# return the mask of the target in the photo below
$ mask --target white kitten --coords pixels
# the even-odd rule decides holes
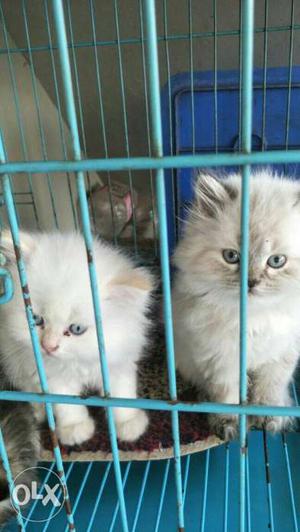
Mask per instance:
[[[78,395],[87,387],[102,389],[99,358],[85,246],[82,236],[78,233],[63,234],[57,233],[21,233],[21,246],[25,261],[32,303],[50,392],[62,394]],[[135,398],[137,393],[137,371],[136,364],[142,355],[150,319],[146,315],[150,303],[153,279],[147,270],[135,267],[129,259],[117,250],[95,239],[94,244],[94,256],[101,297],[101,303],[106,351],[110,373],[111,396]],[[12,301],[0,308],[0,341],[2,362],[7,376],[13,385],[25,391],[40,391],[39,383],[20,289],[12,243],[9,232],[3,232],[2,243],[14,279],[15,295]],[[54,407],[57,423],[58,436],[64,444],[78,444],[92,436],[94,432],[94,421],[88,414],[87,407],[59,404]],[[118,437],[123,440],[135,440],[145,431],[148,421],[145,411],[135,409],[114,408],[114,413]],[[44,408],[39,408],[39,415],[44,415]]]
[[[206,392],[210,401],[229,403],[239,403],[239,275],[241,179],[240,175],[232,175],[222,181],[208,175],[200,175],[195,187],[195,201],[186,224],[185,233],[175,253],[175,264],[178,268],[173,295],[177,365],[183,376]],[[263,171],[251,177],[250,188],[250,231],[248,317],[248,398],[251,403],[286,406],[291,404],[288,388],[298,359],[300,330],[300,186],[297,182]],[[210,415],[211,426],[221,437],[230,438],[236,435],[236,418]],[[273,431],[282,429],[288,420],[276,417],[251,421]]]

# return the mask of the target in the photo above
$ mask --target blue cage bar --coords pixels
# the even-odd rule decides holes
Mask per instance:
[[[46,373],[44,367],[39,340],[34,321],[30,297],[30,289],[28,285],[26,272],[23,258],[21,248],[17,215],[14,202],[9,176],[5,173],[2,177],[2,189],[12,236],[22,292],[27,321],[40,382],[41,389],[44,393],[48,393],[48,386]],[[64,490],[65,498],[65,506],[67,517],[69,530],[75,530],[74,522],[64,469],[62,458],[55,429],[55,422],[52,405],[45,402],[46,413],[52,442],[54,457]],[[5,147],[0,129],[0,161],[5,162]],[[4,439],[0,440],[1,455],[7,468],[9,467],[7,456],[3,447]],[[11,482],[9,478],[9,485],[11,490]]]
[[[164,320],[165,324],[166,347],[169,382],[169,389],[171,400],[177,400],[174,342],[173,331],[171,290],[169,256],[168,236],[164,174],[162,169],[158,169],[156,175],[156,188],[159,225],[161,268],[163,287]],[[161,116],[160,101],[160,90],[157,45],[156,21],[155,16],[155,5],[154,0],[144,0],[146,23],[147,51],[149,78],[149,91],[152,141],[152,152],[158,157],[163,157],[163,146]],[[177,412],[172,412],[172,426],[174,446],[174,453],[175,473],[177,497],[179,530],[184,530],[184,521],[182,491],[182,480],[180,454],[179,418]]]
[[[249,192],[249,187],[251,167],[248,164],[243,167],[242,176],[242,198],[241,221],[241,251],[240,274],[240,404],[245,404],[247,401],[247,315],[248,281],[249,241],[249,209],[250,205]],[[251,152],[252,132],[252,107],[253,53],[254,4],[254,0],[249,0],[242,4],[243,8],[241,13],[242,21],[242,27],[241,31],[242,41],[242,67],[241,71],[242,81],[242,99],[241,103],[242,107],[241,142],[242,151],[247,154]],[[240,531],[244,532],[246,528],[245,515],[246,517],[246,470],[247,448],[247,416],[241,413],[240,418]]]
[[[39,118],[40,135],[43,142],[44,161],[28,160],[22,123],[18,123],[21,133],[24,161],[6,161],[4,143],[0,138],[0,172],[6,209],[16,251],[21,287],[27,284],[26,273],[20,250],[19,227],[9,175],[17,179],[22,172],[27,173],[32,193],[31,174],[39,173],[47,176],[51,199],[51,174],[57,172],[75,173],[83,233],[85,241],[99,350],[100,369],[103,381],[104,396],[86,398],[49,393],[38,337],[35,329],[29,293],[23,290],[25,307],[37,366],[41,383],[41,393],[0,391],[0,401],[27,401],[45,404],[49,426],[53,435],[53,446],[55,461],[66,491],[67,529],[75,530],[74,513],[78,506],[92,467],[88,466],[75,499],[72,513],[67,486],[73,465],[65,472],[55,432],[55,423],[52,405],[60,403],[106,408],[117,493],[117,499],[110,526],[112,531],[120,511],[122,530],[136,532],[144,494],[151,467],[147,461],[132,527],[129,527],[126,503],[126,484],[130,473],[131,463],[122,472],[120,462],[113,412],[113,407],[136,408],[170,411],[172,423],[178,526],[180,531],[184,530],[184,509],[190,464],[190,456],[182,469],[180,446],[179,412],[215,413],[239,416],[240,423],[239,456],[239,532],[250,531],[249,458],[247,452],[247,415],[279,415],[300,417],[300,406],[280,407],[247,404],[247,313],[249,229],[249,191],[251,164],[299,163],[300,149],[287,150],[251,151],[252,130],[253,44],[255,32],[265,31],[258,28],[254,29],[254,0],[243,0],[241,15],[241,151],[237,153],[221,153],[218,146],[217,69],[217,37],[238,34],[233,31],[217,31],[217,1],[213,2],[214,32],[193,32],[191,1],[189,1],[189,32],[185,35],[169,35],[166,14],[166,4],[164,0],[165,23],[163,37],[157,36],[155,0],[141,0],[140,8],[141,39],[120,39],[117,0],[113,0],[117,36],[115,41],[97,41],[93,0],[89,1],[92,25],[92,40],[88,43],[76,43],[73,36],[71,6],[68,0],[66,9],[71,35],[71,47],[68,42],[63,0],[51,0],[57,43],[52,44],[47,1],[45,11],[49,40],[49,47],[31,45],[25,5],[23,4],[27,41],[27,48],[10,49],[6,34],[6,49],[0,52],[8,54],[16,107],[19,106],[17,91],[10,54],[22,51],[30,53],[50,50],[57,102],[61,118],[59,94],[53,51],[58,51],[66,111],[72,140],[72,160],[47,160],[42,124]],[[240,316],[240,405],[202,402],[189,403],[177,400],[177,392],[173,332],[170,269],[164,169],[236,166],[242,166]],[[163,289],[164,319],[170,400],[113,398],[110,394],[109,372],[105,351],[101,314],[101,301],[93,259],[93,244],[84,173],[93,171],[115,172],[128,171],[131,192],[132,188],[132,171],[137,170],[152,170],[155,179],[159,229],[160,259]],[[195,126],[193,38],[214,37],[214,76],[216,153],[195,154],[195,132],[193,127],[193,154],[164,156],[163,145],[158,50],[158,42],[165,41],[168,82],[170,77],[169,44],[173,40],[185,39],[189,41],[192,121]],[[144,86],[147,108],[149,157],[130,157],[121,45],[139,43],[144,47],[142,53],[144,64]],[[80,129],[84,132],[75,51],[83,46],[94,48],[97,85],[106,158],[87,159],[85,145],[81,146]],[[127,157],[109,158],[104,111],[102,104],[102,87],[96,47],[117,45],[121,90],[122,112]],[[209,450],[205,462],[200,530],[205,531],[209,472],[211,455]],[[166,463],[154,530],[159,530],[170,471],[170,459]],[[103,477],[99,479],[99,488],[87,531],[92,530],[96,514],[112,465],[108,463]],[[229,446],[226,447],[224,518],[224,530],[227,530],[229,487]],[[283,437],[295,531],[298,530],[295,502],[287,445]],[[0,427],[0,451],[11,492],[13,488],[13,480]],[[0,299],[1,304],[12,297],[12,287],[10,279],[4,267],[0,272],[5,291]],[[270,529],[274,530],[271,483],[268,487]],[[77,120],[74,87],[79,101],[80,122]],[[300,25],[294,24],[294,2],[291,16],[292,30],[300,30]],[[293,33],[291,33],[289,58],[291,67],[293,52]],[[133,218],[133,239],[137,251],[136,223]],[[20,511],[17,516],[21,530],[26,530]],[[268,32],[291,29],[283,26],[279,28],[268,27]],[[73,60],[75,80],[73,85],[70,54]],[[289,113],[287,113],[286,149],[288,147],[288,131]],[[31,59],[31,74],[35,88],[34,66]],[[67,154],[60,123],[65,159]],[[39,108],[37,92],[34,88],[36,107]],[[268,464],[267,445],[265,440],[265,459]],[[75,209],[72,198],[73,215],[76,224]],[[266,26],[269,2],[266,2]],[[265,39],[265,72],[267,47]],[[1,18],[4,22],[4,16],[0,5]]]
[[[103,391],[106,396],[110,396],[109,371],[105,353],[104,336],[102,326],[102,321],[98,286],[95,266],[93,262],[93,240],[91,230],[88,205],[85,188],[84,177],[83,172],[78,172],[77,177],[77,185],[82,222],[83,231],[86,247],[87,257],[94,310],[95,319],[102,377],[103,381]],[[68,120],[72,137],[73,151],[75,159],[80,160],[81,156],[81,151],[75,106],[71,73],[65,25],[63,5],[61,0],[54,0],[53,5],[55,23],[58,41],[58,47]],[[124,532],[128,532],[128,526],[118,451],[116,431],[112,409],[108,408],[107,413],[110,438],[114,462],[114,466],[123,528]]]

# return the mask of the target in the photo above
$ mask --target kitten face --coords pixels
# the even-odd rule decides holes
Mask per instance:
[[[97,344],[87,267],[84,263],[85,251],[82,242],[74,241],[72,246],[71,240],[67,238],[63,242],[58,235],[56,240],[43,237],[37,242],[26,237],[29,248],[24,254],[33,312],[35,316],[36,328],[39,336],[42,353],[45,357],[62,358],[73,358],[80,355],[84,348],[88,356],[97,350]],[[27,324],[20,290],[17,288],[15,296],[7,308],[4,316],[5,324],[19,344],[26,348],[31,349],[31,342]],[[15,280],[15,287],[18,287],[17,272],[13,266],[13,273]],[[78,325],[83,334],[76,334]]]
[[[90,354],[97,351],[96,332],[90,303],[85,305],[87,311],[86,316],[75,308],[77,296],[73,301],[69,299],[67,304],[62,305],[63,308],[58,308],[56,304],[52,301],[39,301],[38,298],[34,299],[34,313],[36,308],[40,309],[41,314],[34,314],[34,317],[42,351],[45,355],[53,357],[64,358],[76,358],[76,354],[81,355],[84,348],[88,348]],[[24,343],[28,341],[28,336],[25,332],[23,339]]]
[[[73,233],[68,235],[59,233],[30,235],[23,233],[20,238],[25,261],[33,312],[42,352],[46,359],[63,360],[89,359],[98,357],[98,346],[84,240],[79,234]],[[126,335],[128,321],[124,320],[125,312],[130,320],[130,309],[143,315],[153,287],[151,275],[141,268],[134,269],[129,260],[114,249],[99,242],[94,242],[94,257],[101,299],[101,308],[106,342],[109,348]],[[2,238],[6,255],[10,256],[11,269],[14,279],[15,295],[12,301],[6,305],[1,318],[1,328],[9,333],[22,349],[32,349],[13,252],[9,234]]]
[[[238,301],[240,288],[240,263],[239,258],[241,242],[240,224],[241,180],[240,176],[234,175],[222,181],[210,176],[200,176],[195,188],[196,200],[187,222],[185,234],[175,254],[175,264],[185,274],[185,284],[198,295],[209,294],[223,305],[225,296],[228,303],[234,304]],[[300,290],[300,207],[300,186],[295,182],[285,179],[276,178],[270,174],[264,172],[251,177],[250,190],[249,303],[257,305],[270,304],[271,300],[277,300],[292,294],[294,290]]]

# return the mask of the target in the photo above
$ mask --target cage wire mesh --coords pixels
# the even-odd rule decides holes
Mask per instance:
[[[1,81],[0,88],[1,166],[1,221],[10,226],[15,246],[19,248],[19,228],[66,230],[79,227],[83,232],[89,256],[93,256],[92,231],[127,248],[145,263],[160,257],[169,384],[169,400],[111,398],[95,269],[92,260],[89,267],[105,396],[85,399],[85,404],[107,409],[113,462],[64,463],[56,435],[52,405],[56,402],[82,404],[83,398],[49,395],[46,376],[27,292],[23,296],[43,395],[8,391],[0,391],[0,400],[46,402],[48,423],[53,435],[53,459],[50,470],[59,472],[67,505],[59,515],[36,528],[30,519],[38,512],[36,502],[25,514],[17,513],[20,530],[121,530],[128,531],[191,530],[299,530],[299,444],[297,432],[272,437],[264,432],[246,432],[246,416],[254,413],[299,416],[296,383],[293,387],[295,403],[293,407],[255,407],[247,404],[247,309],[249,178],[252,164],[300,164],[299,144],[290,142],[293,98],[293,89],[300,84],[294,68],[299,62],[300,7],[298,2],[273,0],[255,1],[179,0],[122,0],[73,2],[69,0],[17,1],[1,0],[0,5],[1,31],[0,43]],[[204,403],[189,404],[177,401],[171,305],[169,240],[172,227],[179,238],[181,205],[180,180],[184,179],[183,169],[206,167],[228,167],[241,166],[243,175],[240,343],[240,406]],[[168,411],[172,419],[173,458],[158,462],[120,463],[112,406],[125,406]],[[179,414],[183,412],[228,412],[240,415],[240,440],[236,442],[181,458]],[[284,141],[271,147],[265,142],[268,123],[269,67],[285,66]],[[230,148],[222,144],[221,98],[223,70],[236,70],[238,82],[238,127],[236,144]],[[200,71],[210,71],[209,86],[213,96],[212,117],[213,144],[207,149],[199,147],[197,127],[204,127],[197,105],[198,81]],[[186,152],[179,143],[180,125],[175,114],[174,75],[185,73],[186,88],[189,92],[189,116],[190,144]],[[252,153],[253,85],[262,91],[260,143]],[[2,293],[0,303],[11,297],[11,286],[3,260],[0,272]],[[1,430],[0,452],[11,490],[13,479]],[[26,285],[26,273],[21,255],[18,264],[22,288]],[[253,67],[261,69],[258,78],[253,80]],[[170,185],[165,190],[164,169]],[[161,91],[164,86],[164,103],[161,110]],[[17,525],[12,522],[6,530],[15,530]]]

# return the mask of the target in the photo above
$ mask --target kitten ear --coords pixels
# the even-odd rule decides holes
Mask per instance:
[[[9,262],[15,262],[16,258],[16,255],[11,233],[8,229],[4,229],[1,233],[0,242],[0,248],[3,253]],[[30,256],[36,244],[35,240],[32,235],[24,231],[20,231],[20,236],[21,250],[24,257],[26,260]]]
[[[225,204],[231,199],[232,201],[237,195],[237,191],[230,185],[226,179],[219,179],[210,174],[200,174],[195,184],[195,196],[197,205],[205,216],[216,217],[219,211],[223,209]]]
[[[144,302],[149,298],[150,294],[155,288],[156,284],[154,276],[145,268],[136,268],[127,271],[112,279],[109,284],[110,291],[114,296],[123,298],[126,297]]]
[[[114,278],[110,283],[110,285],[117,286],[124,286],[146,292],[150,292],[154,289],[155,285],[154,277],[152,275],[146,268],[136,268],[128,271],[119,276]]]

